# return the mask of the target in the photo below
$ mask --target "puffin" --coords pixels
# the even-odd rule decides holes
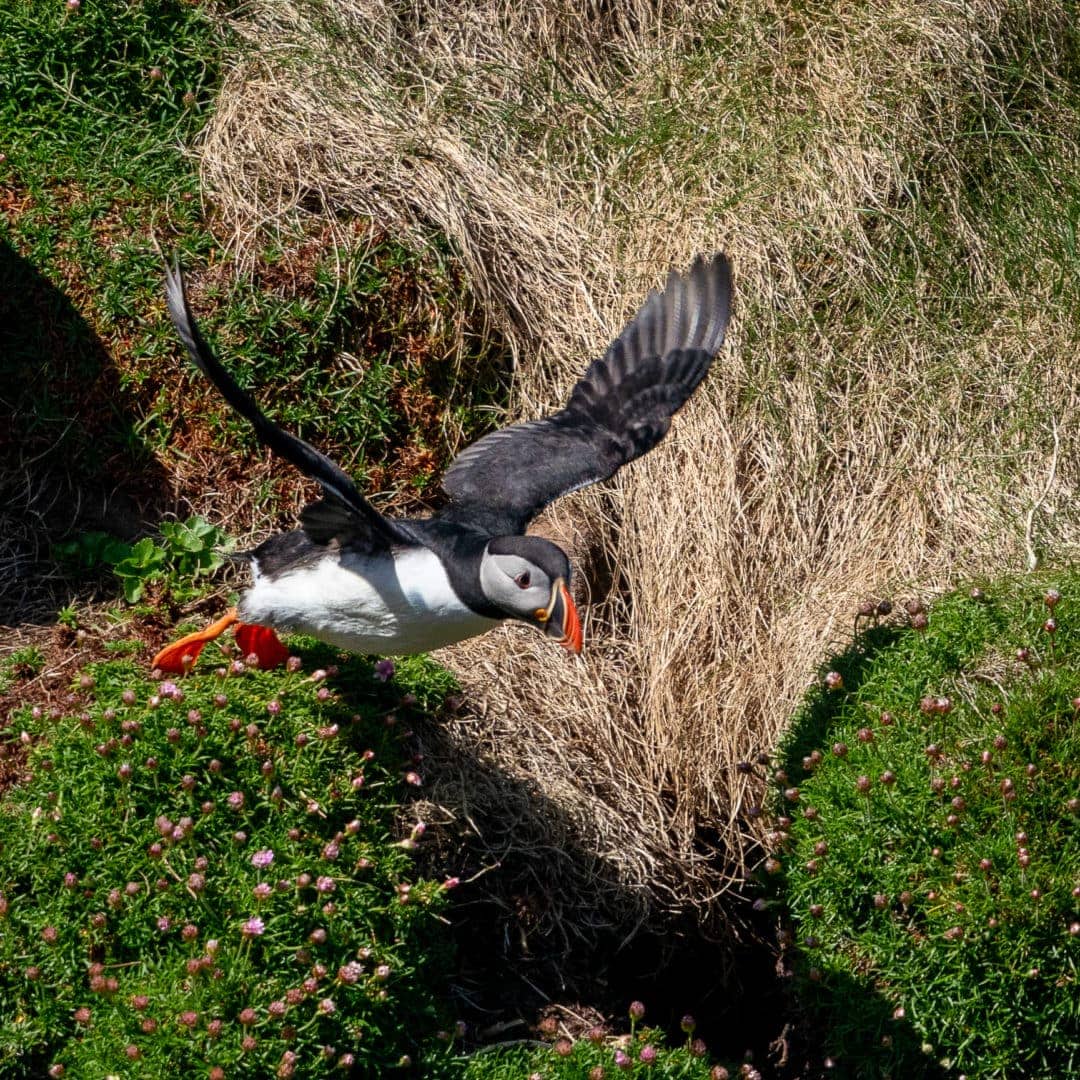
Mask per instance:
[[[352,653],[389,656],[428,652],[486,632],[510,619],[532,626],[576,655],[583,645],[581,621],[570,591],[571,561],[557,543],[525,532],[532,519],[554,499],[608,478],[656,446],[669,429],[673,417],[704,378],[725,337],[731,305],[731,267],[724,252],[698,257],[686,273],[671,271],[662,291],[652,290],[633,319],[573,387],[565,407],[541,419],[513,424],[482,437],[459,454],[441,478],[444,506],[425,518],[391,518],[374,509],[343,469],[311,445],[275,424],[228,372],[206,342],[190,310],[179,260],[165,267],[166,302],[172,322],[194,366],[213,383],[227,403],[252,425],[261,443],[321,486],[321,497],[300,511],[299,528],[273,535],[239,558],[249,561],[253,580],[234,606],[211,625],[165,646],[151,662],[161,672],[184,673],[191,669],[204,645],[232,627],[241,652],[266,669],[281,664],[289,655],[277,632],[300,632]]]

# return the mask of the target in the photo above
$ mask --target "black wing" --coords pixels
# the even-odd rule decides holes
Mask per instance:
[[[167,304],[171,318],[195,366],[211,380],[228,403],[253,426],[260,441],[321,485],[327,497],[304,508],[301,514],[301,525],[311,540],[321,544],[337,539],[352,546],[371,550],[385,548],[394,543],[409,542],[409,536],[396,528],[395,524],[376,511],[363,497],[350,477],[337,465],[306,442],[282,429],[266,417],[255,402],[236,382],[213,353],[202,336],[188,306],[182,272],[177,259],[174,267],[165,266]]]
[[[730,313],[731,279],[729,262],[722,252],[708,260],[699,257],[686,275],[672,272],[662,293],[652,291],[639,312],[601,359],[594,361],[573,389],[567,407],[548,418],[511,426],[486,436],[460,454],[443,477],[442,488],[451,500],[440,517],[477,524],[494,536],[522,533],[530,520],[554,498],[611,476],[622,466],[652,449],[668,431],[671,419],[701,381],[722,344]]]

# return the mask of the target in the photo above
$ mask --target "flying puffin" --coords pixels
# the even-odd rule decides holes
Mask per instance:
[[[671,272],[663,292],[651,291],[637,315],[574,387],[565,408],[545,418],[509,426],[482,438],[458,455],[442,479],[446,505],[428,519],[390,519],[373,508],[343,470],[315,448],[271,422],[211,352],[189,309],[179,263],[165,268],[167,305],[173,322],[195,366],[212,381],[227,402],[253,426],[261,442],[321,485],[324,497],[301,510],[300,528],[272,536],[248,554],[254,579],[234,608],[207,628],[182,638],[158,653],[152,664],[164,672],[189,671],[204,645],[232,626],[244,655],[255,653],[262,668],[276,666],[289,655],[274,630],[302,632],[353,653],[391,655],[426,652],[488,631],[509,618],[537,628],[575,654],[582,650],[582,626],[569,590],[571,567],[567,554],[552,542],[524,532],[533,517],[554,499],[608,477],[655,446],[668,430],[673,416],[700,383],[724,340],[730,310],[731,278],[728,258],[720,252],[707,259],[699,257],[686,274]]]

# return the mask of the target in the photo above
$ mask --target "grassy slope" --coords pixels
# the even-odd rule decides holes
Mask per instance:
[[[553,665],[540,643],[509,635],[490,679],[491,640],[461,651],[460,677],[490,701],[484,733],[506,772],[545,793],[600,860],[581,859],[560,870],[590,919],[599,886],[614,910],[692,908],[724,918],[723,891],[738,881],[760,789],[730,765],[775,742],[813,669],[861,596],[946,584],[958,571],[1014,569],[1067,551],[1080,537],[1072,503],[1080,451],[1075,367],[1078,281],[1074,226],[1080,201],[1080,47],[1072,5],[985,0],[972,4],[729,3],[577,9],[558,0],[522,8],[491,0],[463,20],[458,4],[374,5],[306,1],[288,8],[255,2],[231,20],[242,40],[228,101],[206,134],[203,173],[237,229],[309,216],[312,188],[330,211],[370,208],[404,237],[437,223],[463,258],[486,312],[522,351],[517,403],[524,414],[550,408],[664,269],[721,244],[733,252],[738,296],[732,348],[662,448],[620,477],[613,500],[591,491],[552,514],[556,531],[573,539],[590,588],[588,665]],[[492,800],[492,842],[535,853],[530,871],[543,876],[547,825],[523,803],[511,816],[495,809],[505,789],[472,776],[446,800]]]
[[[404,1050],[427,1058],[430,1075],[513,1076],[525,1065],[490,1053],[468,1063],[432,1035],[443,982],[446,936],[425,915],[441,905],[439,888],[416,877],[394,839],[403,799],[391,794],[398,745],[376,716],[408,690],[427,709],[446,688],[445,678],[423,664],[399,672],[398,692],[372,693],[370,665],[355,660],[324,704],[301,677],[253,676],[229,685],[229,708],[212,700],[222,687],[209,671],[185,684],[186,699],[153,700],[138,659],[161,634],[159,609],[194,592],[172,577],[138,609],[65,604],[51,633],[19,632],[0,642],[0,726],[17,724],[26,741],[0,741],[0,783],[6,827],[0,843],[0,917],[3,921],[1,1038],[9,1068],[27,1076],[103,1070],[155,1075],[222,1064],[260,1074],[315,1075],[351,1051],[363,1070],[383,1072]],[[250,435],[194,380],[179,377],[178,348],[164,315],[155,240],[184,252],[197,307],[245,386],[272,384],[278,418],[326,447],[371,484],[401,486],[397,504],[413,507],[450,450],[485,428],[482,406],[500,395],[499,350],[476,336],[459,273],[435,242],[422,257],[355,226],[286,231],[259,248],[251,281],[233,282],[215,214],[203,206],[186,150],[215,104],[222,38],[195,6],[172,2],[87,4],[76,9],[19,1],[0,10],[0,276],[4,469],[5,586],[0,622],[49,617],[69,591],[34,588],[27,576],[52,573],[49,542],[74,531],[76,551],[91,544],[90,527],[131,535],[162,513],[203,507],[235,533],[287,517],[299,498],[295,479],[275,484]],[[337,1001],[340,1028],[308,1007],[299,1039],[273,1027],[272,999],[285,995],[292,946],[303,947],[317,911],[301,887],[262,905],[252,895],[251,850],[275,850],[275,877],[305,869],[344,811],[311,824],[298,791],[340,802],[341,769],[363,769],[356,737],[367,738],[391,771],[369,764],[366,796],[348,800],[363,822],[355,845],[373,858],[372,880],[336,890],[348,934],[332,936],[320,963],[348,959],[360,933],[393,971],[383,988],[368,961],[359,987],[325,985]],[[156,817],[196,812],[196,847],[167,839],[168,852],[155,854]],[[317,732],[347,700],[364,724],[322,750]],[[203,797],[245,791],[247,810],[211,825],[221,799],[191,800],[189,779]],[[682,1051],[653,1075],[701,1076],[709,1066]],[[258,909],[269,930],[251,946],[236,936],[238,917]],[[206,891],[164,888],[208,858]],[[35,828],[37,804],[64,806],[52,835]],[[286,795],[256,773],[251,750],[279,763],[273,777]],[[233,732],[226,716],[261,728],[257,746]],[[574,1059],[608,1060],[612,1049],[581,1045]],[[317,742],[310,756],[289,743],[300,730]],[[397,908],[401,879],[416,884],[409,906]],[[312,1049],[320,1036],[339,1043],[335,1058]],[[255,829],[246,844],[229,839],[236,824]],[[285,703],[280,720],[265,709],[271,693]],[[96,660],[72,687],[69,672],[91,657]],[[212,974],[203,943],[221,941]],[[258,1009],[253,1029],[237,1021],[244,1007]],[[394,1023],[382,1030],[380,1009],[394,1009]],[[528,1058],[538,1068],[553,1059],[545,1050]],[[357,1022],[366,1027],[364,1045],[352,1044]],[[112,903],[128,881],[140,891]],[[214,720],[201,733],[193,709]]]
[[[1056,1077],[1075,1073],[1080,1030],[1076,973],[1080,964],[1080,872],[1077,696],[1080,653],[1076,597],[1080,579],[1073,571],[987,585],[975,596],[956,592],[933,603],[925,630],[909,629],[906,618],[868,627],[831,665],[834,673],[809,692],[782,750],[778,805],[783,816],[771,840],[779,859],[761,876],[781,875],[797,933],[798,993],[819,1013],[821,1051],[833,1055],[846,1075],[920,1075],[935,1060],[972,1078]],[[828,688],[837,673],[843,685]]]

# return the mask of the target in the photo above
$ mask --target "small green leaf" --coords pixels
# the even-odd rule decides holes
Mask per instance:
[[[143,579],[135,577],[124,577],[122,579],[124,598],[130,604],[134,604],[138,602],[142,595],[144,588],[144,583]]]

